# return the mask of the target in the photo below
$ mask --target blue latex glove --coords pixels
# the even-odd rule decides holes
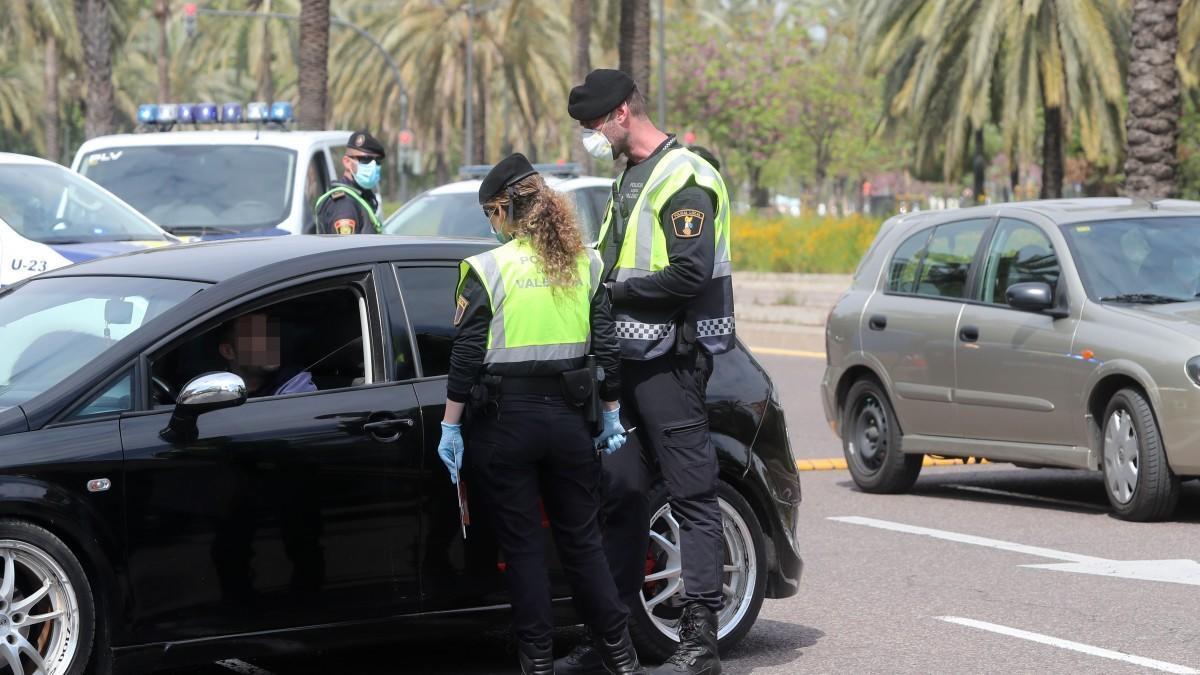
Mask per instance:
[[[442,433],[438,446],[438,455],[448,469],[452,483],[457,484],[459,471],[462,466],[464,447],[461,431],[461,425],[441,422]]]
[[[613,410],[603,410],[602,415],[603,428],[599,436],[595,438],[597,448],[603,451],[607,454],[611,454],[624,445],[627,440],[625,430],[620,421],[619,417],[620,407]]]

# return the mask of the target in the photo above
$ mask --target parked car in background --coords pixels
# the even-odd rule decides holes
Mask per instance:
[[[406,235],[494,238],[487,219],[483,214],[478,201],[479,187],[490,166],[463,167],[462,173],[470,178],[437,187],[423,193],[405,204],[384,222],[384,233]],[[579,165],[538,164],[534,166],[542,174],[549,186],[571,197],[576,207],[585,242],[595,243],[612,193],[613,179],[579,175]]]
[[[85,663],[115,661],[119,671],[136,673],[227,657],[250,657],[472,629],[507,620],[507,591],[484,497],[471,492],[469,536],[462,537],[457,495],[436,453],[454,330],[452,300],[460,262],[495,243],[379,236],[259,238],[188,244],[100,260],[39,276],[0,291],[0,556],[0,631],[28,672],[79,673]],[[708,389],[709,418],[720,460],[725,606],[718,617],[722,648],[735,645],[755,622],[763,600],[796,594],[802,569],[798,540],[799,480],[774,384],[741,343],[717,358]],[[679,530],[660,480],[650,490],[652,532],[641,604],[633,608],[640,648],[651,658],[665,658],[674,648],[682,609]],[[554,563],[551,582],[563,622],[573,622],[565,577]],[[263,347],[250,363],[240,363],[230,341],[259,338]],[[310,385],[282,395],[273,384],[305,372]]]
[[[0,153],[0,286],[9,285],[27,277],[74,263],[142,248],[166,245],[179,241],[130,206],[96,184],[55,163],[26,155]]]
[[[1200,203],[1170,200],[1151,202],[1113,198],[1043,201],[899,216],[887,221],[860,264],[851,288],[832,309],[826,328],[828,366],[821,386],[826,416],[841,436],[849,470],[860,489],[875,492],[907,491],[916,480],[925,454],[1102,471],[1113,513],[1130,521],[1169,518],[1178,500],[1180,479],[1200,476]]]

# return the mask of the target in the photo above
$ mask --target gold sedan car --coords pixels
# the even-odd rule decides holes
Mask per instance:
[[[1169,518],[1178,502],[1180,479],[1200,476],[1200,202],[1169,200],[1151,202],[1106,198],[1032,202],[899,216],[886,222],[859,266],[851,287],[831,312],[826,328],[827,366],[822,385],[825,414],[842,439],[848,467],[858,487],[868,492],[902,492],[914,485],[924,454],[1102,471],[1114,514],[1133,521]]]

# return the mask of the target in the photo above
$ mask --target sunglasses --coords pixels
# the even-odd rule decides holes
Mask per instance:
[[[378,157],[374,156],[370,156],[362,155],[358,156],[352,155],[345,155],[349,158],[360,163],[372,163],[377,161]]]

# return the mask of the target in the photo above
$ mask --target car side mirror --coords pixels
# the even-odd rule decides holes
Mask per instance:
[[[1052,309],[1054,305],[1053,291],[1049,285],[1043,282],[1025,282],[1012,285],[1006,291],[1006,301],[1009,306],[1017,310],[1033,312],[1040,312]]]
[[[167,427],[160,434],[165,440],[187,442],[194,440],[198,437],[197,418],[202,414],[216,410],[242,405],[247,399],[246,387],[242,378],[229,372],[212,372],[197,376],[184,385],[177,398],[176,406]]]

